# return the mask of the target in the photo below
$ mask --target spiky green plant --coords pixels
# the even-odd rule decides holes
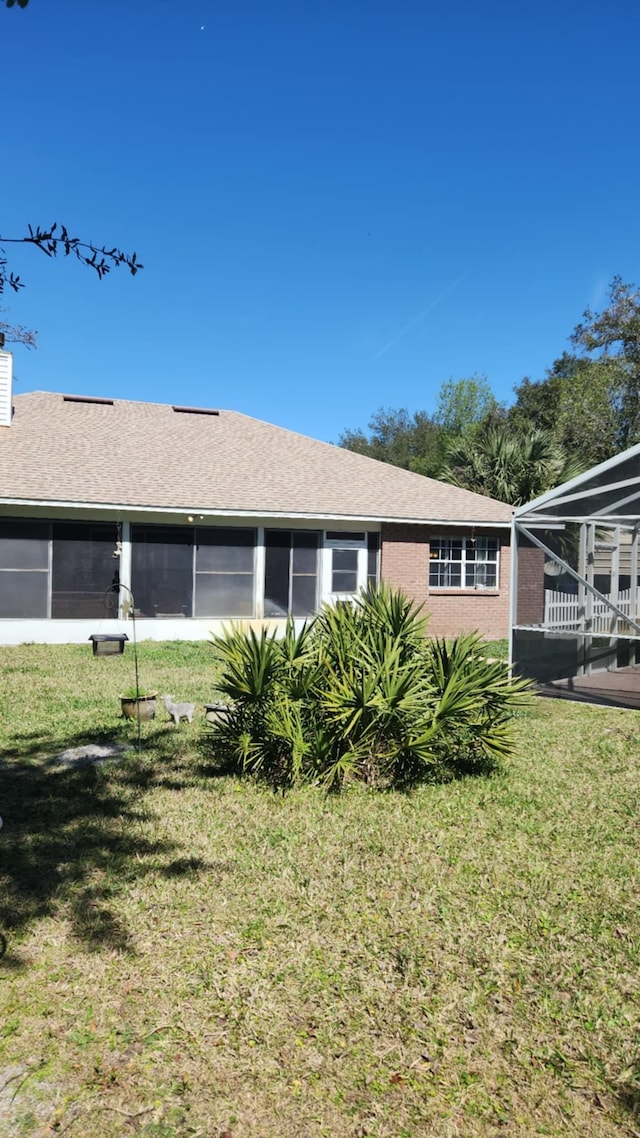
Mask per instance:
[[[510,722],[514,709],[527,705],[530,688],[528,681],[512,677],[506,664],[501,661],[489,661],[484,658],[482,639],[475,633],[461,636],[449,642],[443,639],[431,640],[427,646],[429,668],[438,697],[433,716],[441,725],[437,747],[438,754],[451,765],[462,767],[474,762],[485,763],[507,757],[512,749]]]
[[[215,643],[223,670],[219,688],[234,701],[231,713],[214,731],[216,746],[242,770],[281,786],[314,781],[336,790],[352,779],[379,785],[406,785],[466,766],[473,760],[504,757],[511,747],[508,721],[513,707],[522,700],[526,684],[512,681],[505,666],[483,661],[477,634],[452,641],[428,641],[425,636],[427,620],[420,607],[399,592],[383,587],[364,591],[356,601],[325,609],[315,620],[297,631],[290,621],[280,641],[274,634],[234,631]]]
[[[235,627],[221,638],[216,639],[217,653],[223,665],[223,672],[218,686],[225,694],[238,703],[257,704],[266,698],[277,673],[281,665],[282,651],[274,633],[269,634],[266,629],[262,629],[259,637],[252,628],[245,632]]]

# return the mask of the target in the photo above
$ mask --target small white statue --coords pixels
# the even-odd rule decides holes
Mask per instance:
[[[194,703],[182,702],[174,703],[171,695],[164,695],[160,697],[163,701],[168,714],[173,718],[175,725],[179,725],[181,719],[185,718],[189,723],[193,722],[195,707]]]

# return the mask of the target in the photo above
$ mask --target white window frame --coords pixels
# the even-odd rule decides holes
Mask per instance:
[[[500,579],[500,538],[494,535],[486,535],[472,536],[452,534],[436,535],[430,538],[429,553],[429,579],[428,584],[429,592],[456,591],[463,592],[498,591]],[[454,566],[460,568],[460,584],[454,584],[447,582],[433,584],[431,580],[431,568],[434,563],[445,566],[449,571]],[[451,542],[462,542],[460,559],[442,555],[442,551],[433,549],[437,542],[448,546],[451,553]],[[477,579],[481,574],[476,573],[478,567],[495,566],[495,583],[489,584]],[[483,544],[485,548],[485,556],[480,559],[477,555]],[[466,583],[468,574],[473,573],[473,584]],[[467,552],[473,550],[477,554],[473,559],[467,556]],[[489,542],[495,543],[495,549],[488,549]]]
[[[367,581],[368,557],[367,531],[356,531],[364,533],[362,539],[354,540],[348,536],[341,537],[334,531],[325,531],[324,535],[323,558],[323,577],[326,585],[323,591],[323,599],[334,602],[338,600],[351,599],[357,596],[365,586]],[[357,550],[357,571],[356,588],[352,591],[333,591],[333,552],[343,550]],[[337,536],[328,537],[329,532]],[[347,536],[352,531],[345,531]]]

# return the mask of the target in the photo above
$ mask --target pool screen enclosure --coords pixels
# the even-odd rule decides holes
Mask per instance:
[[[640,489],[640,445],[635,446],[514,511],[511,598],[511,658],[516,670],[535,681],[540,691],[550,695],[617,706],[640,707],[640,610],[639,581]]]

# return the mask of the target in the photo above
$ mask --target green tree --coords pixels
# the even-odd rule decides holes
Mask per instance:
[[[438,394],[436,412],[433,420],[451,437],[457,437],[469,429],[477,426],[497,411],[499,406],[486,377],[477,374],[469,378],[451,379],[443,383]]]
[[[567,454],[579,456],[585,469],[607,459],[630,444],[633,439],[627,440],[622,421],[623,411],[622,406],[627,388],[627,364],[618,357],[604,357],[596,360],[582,360],[573,381],[563,383],[557,409],[556,436]]]
[[[466,434],[453,441],[449,447],[446,464],[441,472],[442,480],[517,506],[523,504],[581,472],[585,467],[575,456],[569,459],[553,434],[547,431],[532,430],[527,432],[513,430],[506,424],[492,426],[476,435]]]
[[[475,376],[467,379],[449,380],[442,384],[438,395],[436,415],[431,416],[425,411],[410,412],[405,408],[379,408],[368,422],[368,433],[361,429],[343,431],[339,438],[339,445],[356,452],[428,476],[438,478],[445,459],[447,447],[452,438],[501,416],[504,412],[495,398],[485,377]]]
[[[585,468],[600,462],[640,440],[640,291],[616,275],[609,286],[607,303],[601,312],[593,312],[589,307],[569,338],[574,351],[565,353],[555,361],[543,380],[536,382],[526,378],[515,388],[516,400],[507,412],[506,421],[510,429],[525,434],[532,429],[551,432],[567,456],[574,455]]]
[[[589,307],[584,313],[582,322],[577,325],[571,337],[571,343],[596,365],[602,364],[608,381],[605,386],[617,417],[617,427],[615,435],[615,449],[623,449],[640,440],[640,292],[635,285],[623,282],[620,276],[616,275],[609,286],[607,307],[595,314]],[[593,379],[596,373],[592,368],[589,376]]]
[[[575,382],[579,369],[584,366],[584,361],[569,353],[564,353],[547,371],[544,380],[534,381],[526,377],[514,388],[516,399],[506,414],[506,420],[510,428],[526,432],[532,429],[556,432],[562,396],[567,381]]]
[[[443,431],[426,412],[420,411],[410,414],[406,408],[395,409],[380,407],[368,422],[368,434],[361,430],[346,430],[339,436],[339,445],[356,452],[427,476],[436,477],[444,460],[446,437]]]

